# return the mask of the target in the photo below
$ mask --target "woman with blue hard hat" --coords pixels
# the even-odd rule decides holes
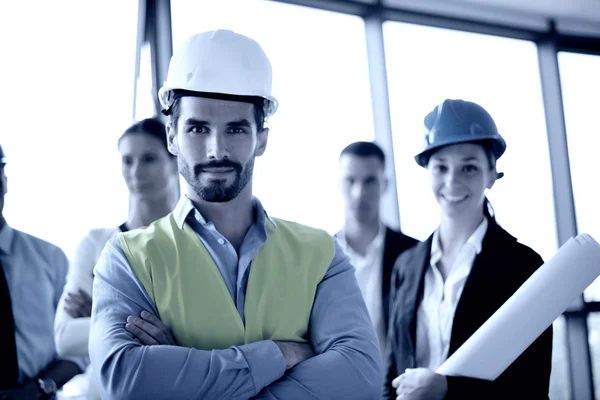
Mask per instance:
[[[433,372],[453,353],[543,264],[542,258],[530,248],[520,243],[497,223],[485,193],[503,174],[496,171],[496,163],[506,150],[506,144],[489,113],[476,103],[460,100],[446,100],[425,117],[425,142],[422,150],[415,158],[417,163],[428,170],[432,189],[441,211],[439,226],[428,239],[403,253],[396,262],[392,276],[390,296],[390,316],[385,364],[386,370],[384,398],[389,399],[548,399],[552,352],[552,326],[547,330],[494,381],[486,381],[472,378],[445,376]]]

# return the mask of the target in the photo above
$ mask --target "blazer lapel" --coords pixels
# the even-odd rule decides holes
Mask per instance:
[[[470,273],[466,281],[454,315],[449,352],[448,356],[454,353],[488,318],[486,310],[491,306],[487,300],[495,296],[492,292],[497,285],[501,284],[502,278],[502,270],[510,255],[506,253],[506,243],[511,240],[516,240],[494,222],[490,221],[489,227],[483,240],[481,253],[476,256]]]
[[[394,249],[394,232],[387,227],[386,227],[382,261],[382,286],[381,290],[382,298],[382,305],[385,330],[387,333],[389,316],[389,296],[392,271],[397,257],[397,253]]]
[[[404,295],[403,314],[404,326],[409,331],[404,333],[410,338],[411,349],[410,350],[411,354],[415,355],[416,335],[416,315],[419,304],[423,294],[423,282],[425,273],[430,262],[430,256],[432,237],[431,235],[427,240],[416,245],[413,252],[413,256],[408,264],[403,266],[405,278],[402,283]]]

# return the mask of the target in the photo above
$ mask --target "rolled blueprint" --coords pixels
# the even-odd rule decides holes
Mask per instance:
[[[435,371],[441,375],[469,377],[490,380],[494,380],[553,323],[600,274],[600,246],[589,234],[582,234],[568,240],[551,259],[546,262],[445,362]]]

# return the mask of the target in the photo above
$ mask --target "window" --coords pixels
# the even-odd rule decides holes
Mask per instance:
[[[151,51],[150,44],[146,42],[141,46],[140,53],[140,69],[136,84],[135,118],[136,121],[140,121],[146,118],[150,118],[155,117],[155,107],[153,93],[152,78]]]
[[[57,244],[70,256],[88,229],[120,224],[127,216],[127,191],[120,173],[120,163],[116,140],[131,122],[133,98],[133,86],[138,2],[80,2],[76,1],[44,2],[3,2],[0,6],[0,37],[18,40],[2,40],[0,51],[2,56],[3,95],[0,99],[0,108],[6,112],[0,139],[8,158],[7,173],[9,181],[5,213],[9,225]]]
[[[560,52],[559,57],[559,62],[563,96],[569,156],[578,229],[580,233],[586,232],[600,242],[600,212],[596,193],[598,178],[595,172],[596,166],[594,161],[600,148],[600,138],[597,127],[598,106],[600,99],[600,56]],[[589,301],[600,301],[600,280],[596,280],[585,292],[585,298]]]
[[[589,313],[587,320],[589,333],[588,331],[591,357],[593,378],[595,394],[595,398],[599,398],[600,394],[600,313]]]
[[[439,220],[438,208],[430,192],[426,170],[418,166],[413,158],[421,146],[424,116],[447,97],[473,101],[481,105],[491,113],[508,145],[507,151],[498,162],[498,170],[505,173],[505,177],[497,182],[488,195],[495,209],[499,223],[522,242],[533,248],[547,260],[557,250],[551,175],[542,96],[538,68],[536,46],[531,42],[387,21],[384,25],[384,33],[392,119],[396,171],[402,228],[408,234],[424,240],[437,227]]]
[[[364,25],[360,18],[341,14],[274,2],[250,0],[228,1],[219,0],[207,1],[180,0],[172,3],[173,37],[174,50],[189,36],[199,32],[216,29],[230,29],[253,38],[259,42],[269,57],[273,68],[273,92],[280,102],[279,109],[266,125],[270,128],[268,147],[265,154],[255,161],[254,192],[271,215],[323,228],[331,232],[338,230],[343,222],[341,195],[338,186],[338,154],[345,146],[353,141],[374,139]]]
[[[550,399],[555,400],[571,400],[569,365],[566,342],[566,322],[564,317],[561,316],[553,322],[553,350],[552,365],[550,385]]]

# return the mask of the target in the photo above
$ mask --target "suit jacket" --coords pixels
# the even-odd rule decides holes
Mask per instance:
[[[385,332],[387,332],[388,328],[390,301],[390,292],[392,272],[397,259],[405,251],[409,249],[418,243],[418,240],[390,228],[386,226],[386,231],[382,266],[383,270],[382,277],[382,299],[383,313]]]
[[[543,263],[541,257],[530,248],[519,242],[491,219],[482,243],[482,249],[475,259],[455,312],[449,348],[449,356],[453,354]],[[393,270],[390,300],[390,318],[384,367],[385,379],[383,398],[396,399],[396,394],[391,385],[392,380],[407,368],[415,368],[416,318],[418,307],[423,296],[424,276],[429,265],[432,240],[431,235],[428,240],[420,243],[400,256]],[[470,378],[448,377],[448,392],[445,399],[548,399],[552,352],[552,328],[551,326],[493,382]]]
[[[395,263],[400,254],[417,244],[417,240],[400,232],[386,226],[385,228],[384,251],[382,261],[382,301],[384,328],[386,333],[388,329],[389,312],[390,300],[389,298],[391,278]],[[339,231],[335,236],[339,239],[343,233]]]

